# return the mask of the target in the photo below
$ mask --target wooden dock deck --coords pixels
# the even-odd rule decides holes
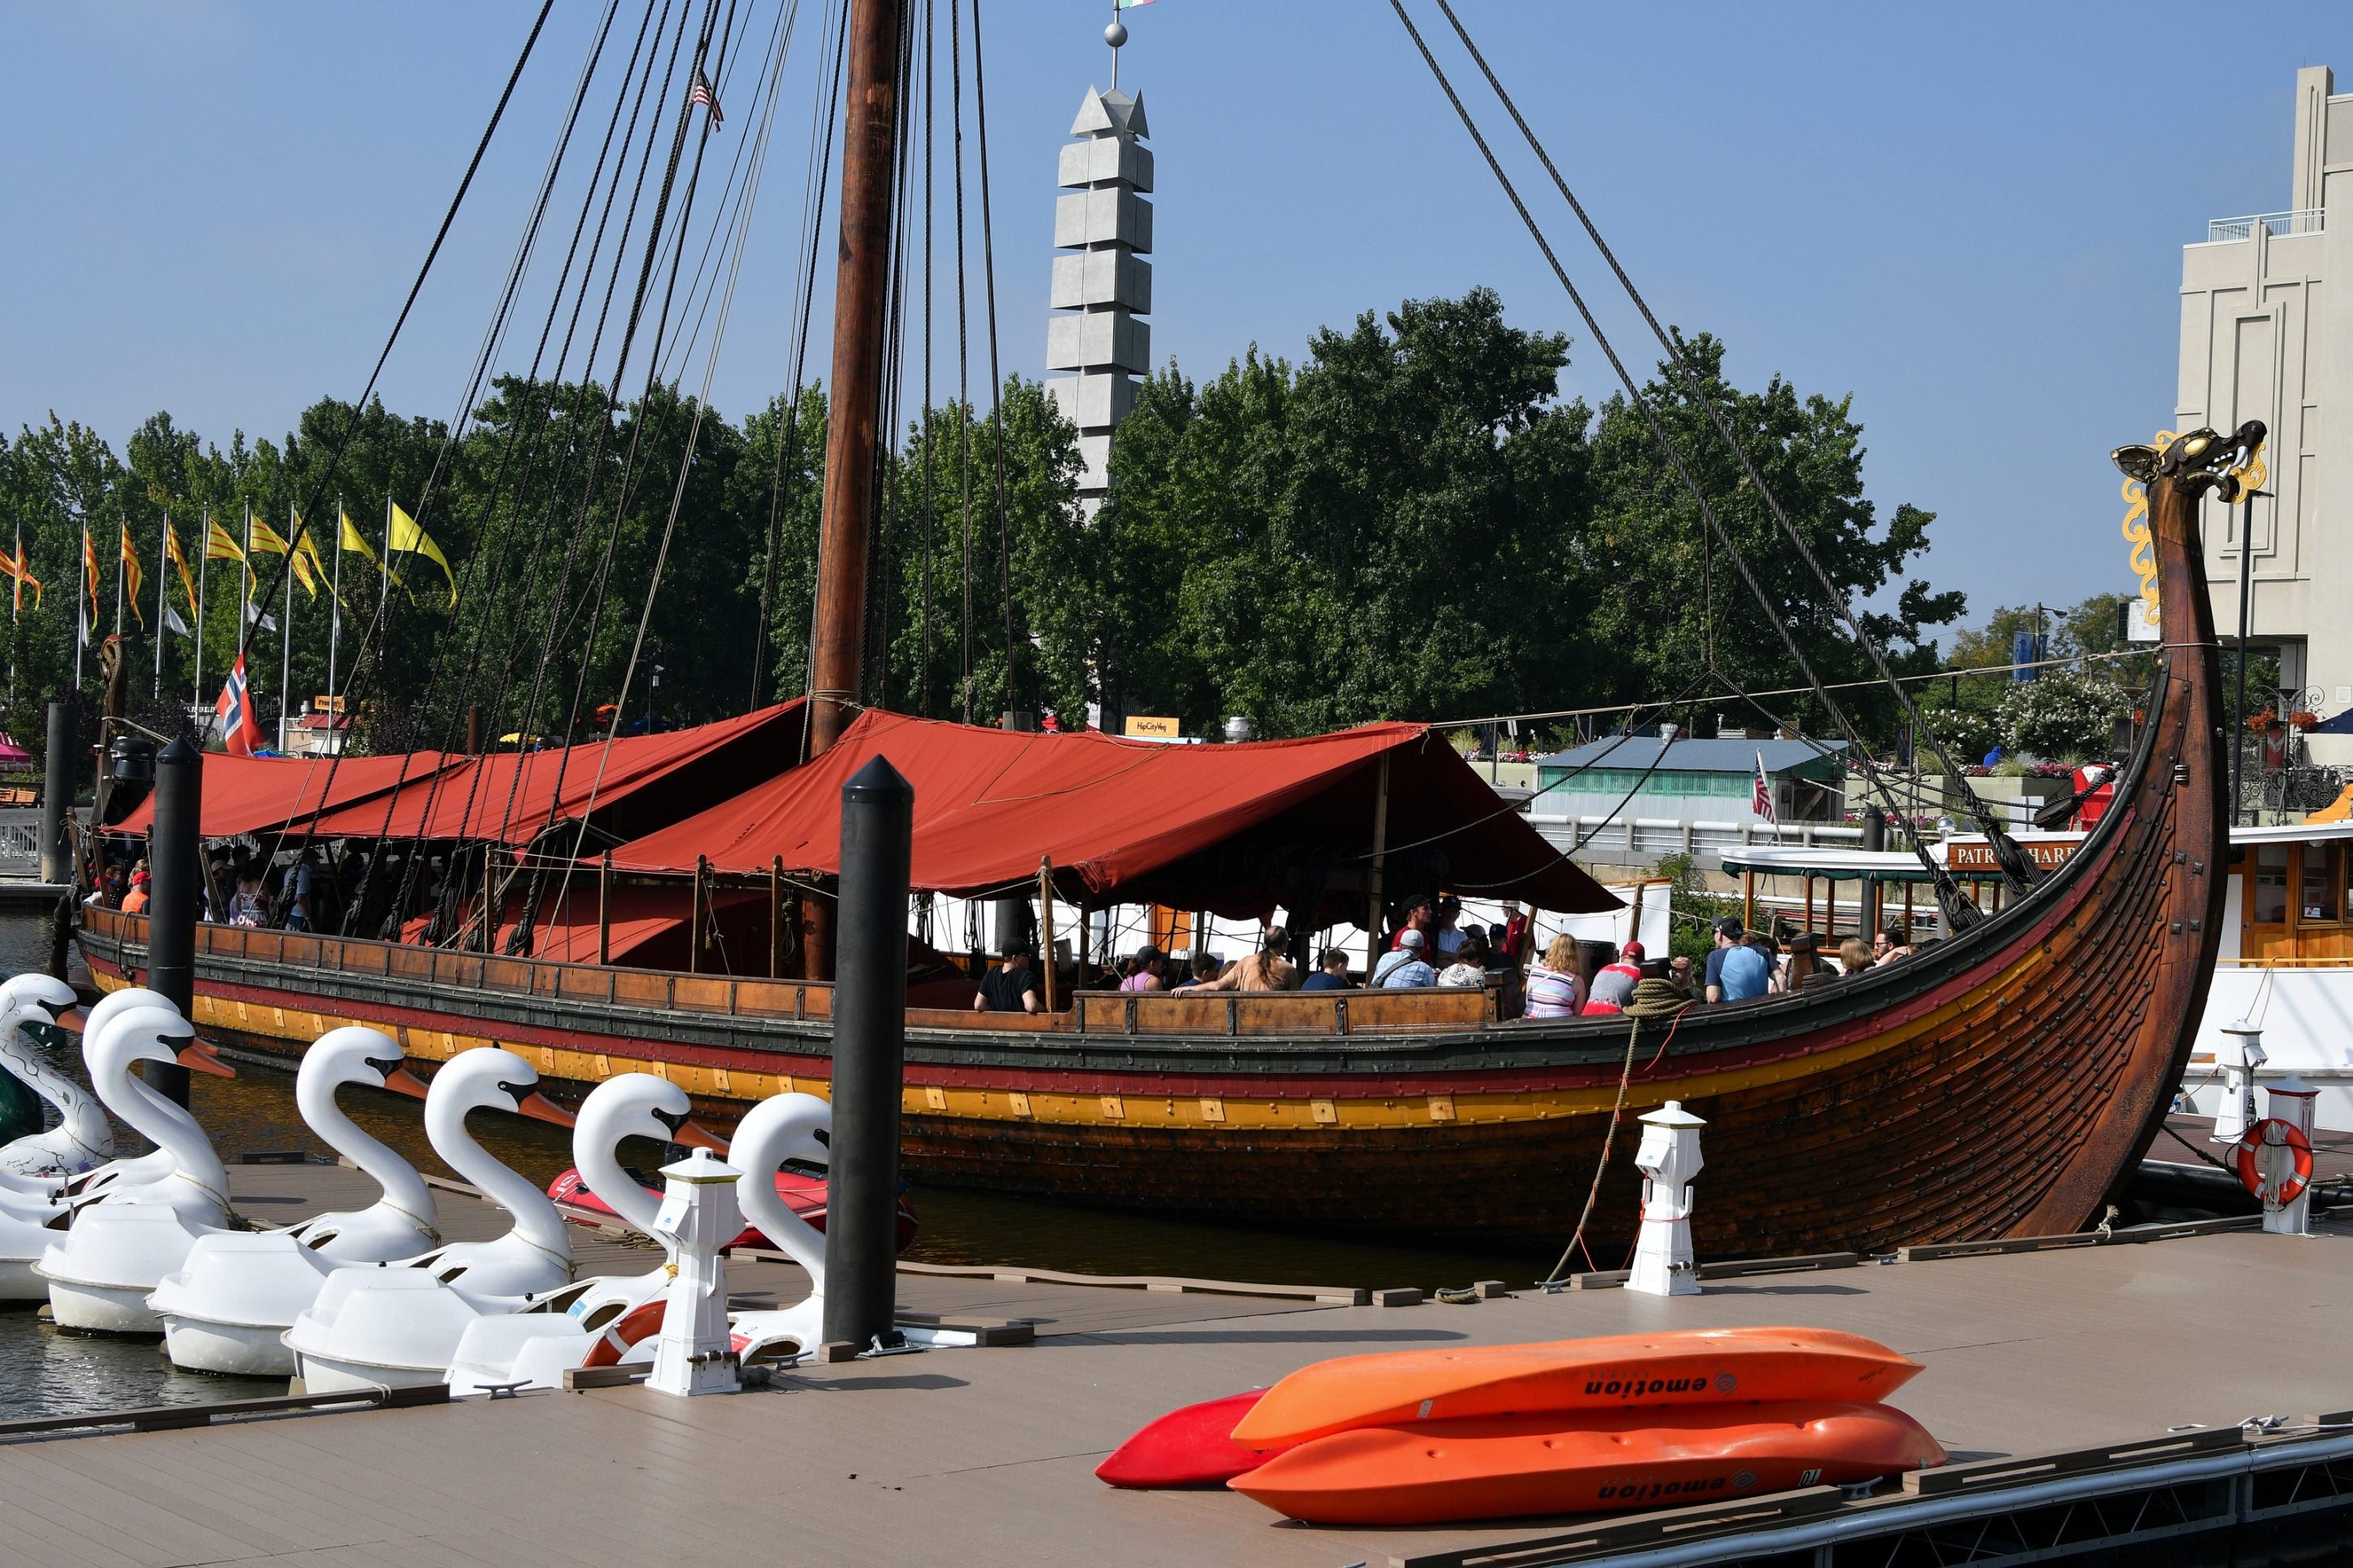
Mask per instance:
[[[1683,1326],[1801,1323],[1872,1334],[1928,1366],[1895,1402],[1925,1422],[1962,1464],[2236,1426],[2245,1417],[2353,1407],[2353,1225],[2326,1222],[2310,1240],[2214,1230],[2166,1240],[1852,1267],[1715,1281],[1702,1297],[1664,1300],[1609,1289],[1397,1308],[905,1274],[902,1300],[919,1311],[1039,1319],[1033,1345],[927,1353],[781,1373],[770,1389],[689,1402],[628,1386],[429,1407],[232,1419],[205,1429],[0,1441],[0,1557],[105,1566],[193,1563],[576,1565],[669,1561],[825,1563],[1378,1564],[1557,1535],[1583,1521],[1402,1531],[1303,1529],[1227,1491],[1126,1493],[1096,1483],[1092,1466],[1133,1429],[1176,1405],[1243,1390],[1330,1355],[1452,1342],[1504,1342]],[[237,1167],[237,1201],[257,1216],[348,1200],[349,1173],[311,1167]],[[765,1263],[731,1274],[731,1290],[790,1294],[798,1271]],[[588,1239],[582,1267],[643,1268],[646,1251]],[[446,1202],[451,1231],[497,1222]]]

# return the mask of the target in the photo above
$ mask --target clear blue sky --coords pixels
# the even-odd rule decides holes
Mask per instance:
[[[1736,378],[1855,395],[1873,499],[1939,512],[1928,575],[1970,594],[1973,620],[1994,604],[2128,587],[2109,448],[2168,423],[2176,379],[2179,248],[2214,217],[2287,205],[2294,69],[2330,63],[2353,85],[2353,5],[2269,4],[2232,19],[2211,5],[1536,5],[1464,0],[1460,7],[1662,317],[1727,338]],[[232,428],[275,436],[314,397],[357,392],[533,14],[519,3],[337,6],[121,0],[100,6],[12,6],[0,16],[0,127],[10,243],[0,248],[0,420],[11,430],[53,408],[118,440],[157,408],[225,444]],[[1251,343],[1295,358],[1314,329],[1399,300],[1494,285],[1517,322],[1572,332],[1571,391],[1599,396],[1607,372],[1382,0],[1319,5],[1166,0],[1132,12],[1123,84],[1144,91],[1158,160],[1155,356],[1207,376]],[[1041,374],[1055,155],[1086,86],[1108,81],[1103,4],[1028,0],[986,10],[1001,346],[1008,370]],[[594,7],[564,0],[380,392],[401,412],[451,413],[586,47]],[[809,0],[713,400],[733,416],[782,386],[818,0]],[[1600,297],[1604,277],[1556,202],[1543,206],[1575,276]],[[754,116],[743,87],[712,155],[731,154]],[[1622,307],[1604,320],[1629,356],[1650,363]]]

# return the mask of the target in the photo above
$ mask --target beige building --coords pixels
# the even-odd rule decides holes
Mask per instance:
[[[2183,247],[2180,363],[2175,429],[2208,425],[2226,431],[2251,417],[2269,426],[2267,498],[2255,500],[2251,527],[2242,528],[2242,510],[2208,500],[2202,519],[2216,625],[2227,643],[2236,634],[2242,548],[2253,567],[2249,646],[2278,649],[2282,685],[2328,719],[2353,709],[2353,540],[2341,520],[2353,519],[2353,319],[2339,294],[2353,283],[2353,95],[2334,96],[2332,71],[2313,66],[2295,75],[2291,186],[2284,210],[2211,220],[2204,241]],[[2315,762],[2353,764],[2353,736],[2316,735],[2310,742]]]

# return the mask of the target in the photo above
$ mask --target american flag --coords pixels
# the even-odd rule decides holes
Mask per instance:
[[[1756,767],[1752,795],[1752,809],[1763,821],[1771,822],[1776,820],[1773,805],[1770,782],[1759,750],[1756,754]]]
[[[723,112],[717,99],[715,90],[699,65],[690,97],[690,106],[699,104],[707,107],[712,126],[715,130],[723,130]]]

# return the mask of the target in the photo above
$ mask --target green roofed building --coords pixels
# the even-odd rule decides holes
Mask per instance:
[[[1665,819],[1740,824],[1767,820],[1755,807],[1757,775],[1761,765],[1773,807],[1772,820],[1781,823],[1840,823],[1844,816],[1845,742],[1783,740],[1660,738],[1654,734],[1609,737],[1536,760],[1537,794],[1529,809],[1549,816]]]

